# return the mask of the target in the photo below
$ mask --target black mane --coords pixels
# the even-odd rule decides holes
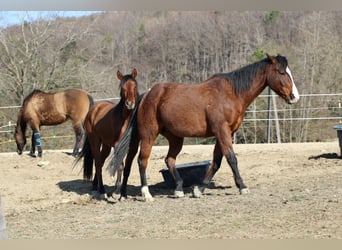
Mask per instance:
[[[288,67],[288,62],[286,58],[286,57],[279,55],[277,55],[276,58],[278,62],[280,65],[280,69],[285,72],[287,65]]]
[[[270,62],[271,61],[267,58],[266,58],[256,62],[248,65],[241,68],[228,73],[218,73],[212,76],[213,77],[217,77],[225,79],[232,83],[234,90],[236,94],[240,94],[244,92],[249,89],[256,74],[259,70],[265,71],[267,66]],[[282,56],[278,55],[275,57],[278,62],[279,63],[281,68],[285,70],[285,69],[287,65],[287,59]]]
[[[232,84],[234,88],[234,92],[237,94],[243,93],[244,92],[250,88],[253,80],[259,70],[266,70],[266,67],[269,62],[267,58],[262,60],[248,65],[241,68],[228,73],[219,73],[214,75],[213,77],[217,77],[225,79],[232,83]]]

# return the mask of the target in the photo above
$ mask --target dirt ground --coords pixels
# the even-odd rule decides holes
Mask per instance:
[[[234,184],[231,170],[225,160],[214,178],[214,182],[207,188],[201,198],[192,198],[191,188],[185,188],[185,197],[176,199],[172,198],[173,190],[166,186],[159,170],[164,168],[163,160],[168,147],[154,147],[147,171],[150,192],[154,197],[154,202],[143,202],[140,192],[140,183],[136,159],[134,162],[128,188],[128,199],[122,202],[118,201],[118,196],[114,195],[106,200],[99,200],[89,195],[92,183],[82,181],[82,164],[73,167],[74,158],[61,151],[44,151],[43,158],[32,158],[25,154],[20,156],[15,153],[1,153],[0,172],[0,189],[8,239],[189,239],[243,239],[247,238],[268,239],[315,239],[342,238],[342,160],[339,156],[340,150],[337,141],[324,143],[235,145],[240,172],[251,193],[241,196]],[[195,146],[184,146],[177,163],[184,163],[211,159],[213,145],[199,145]],[[107,192],[113,192],[114,181],[104,169],[104,180]]]

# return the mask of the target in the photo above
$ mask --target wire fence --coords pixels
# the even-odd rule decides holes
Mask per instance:
[[[287,105],[279,98],[272,99],[274,94],[268,95],[260,95],[248,108],[245,114],[244,120],[242,125],[235,135],[235,143],[264,143],[287,142],[299,142],[326,141],[337,140],[336,131],[332,128],[337,124],[342,124],[342,93],[334,94],[301,94],[299,103],[292,105]],[[72,148],[75,141],[75,136],[70,122],[66,122],[56,126],[42,126],[41,131],[42,137],[42,141],[44,149],[59,149]],[[13,133],[16,122],[18,110],[21,106],[16,105],[0,107],[0,152],[11,152],[16,150],[16,146]],[[206,139],[196,138],[186,138],[185,144],[211,143],[215,142],[213,138]],[[30,146],[30,141],[31,132],[28,127],[27,134],[27,140],[26,151]],[[167,143],[165,139],[158,137],[156,144],[162,145]],[[94,101],[111,100],[117,100],[120,98],[107,98],[103,99],[97,99]],[[271,99],[271,105],[267,108],[267,101]]]

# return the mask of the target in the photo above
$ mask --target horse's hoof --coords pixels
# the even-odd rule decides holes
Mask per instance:
[[[155,199],[151,196],[147,197],[145,197],[145,201],[148,202],[153,202],[154,200]]]
[[[176,191],[178,190],[174,191],[174,195],[176,198],[180,198],[184,197],[184,192],[182,191]]]
[[[93,197],[93,198],[98,196],[98,192],[96,190],[92,190],[90,193],[90,196]]]
[[[150,194],[148,186],[143,186],[141,189],[142,196],[143,196],[145,201],[149,202],[153,202],[154,200],[151,194]]]
[[[113,193],[117,195],[121,193],[121,187],[115,187]]]
[[[249,189],[247,188],[242,188],[244,189],[240,189],[240,194],[243,195],[250,193]]]
[[[107,200],[108,198],[107,194],[105,192],[104,194],[100,194],[99,197],[100,200]]]
[[[123,202],[127,200],[127,197],[123,196],[120,196],[119,199],[120,202]]]
[[[203,188],[200,187],[196,185],[196,186],[193,187],[193,191],[192,191],[194,199],[195,198],[199,198],[201,197],[203,192]]]

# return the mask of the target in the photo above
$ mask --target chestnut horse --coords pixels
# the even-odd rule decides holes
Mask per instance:
[[[236,158],[233,148],[233,135],[241,125],[246,109],[261,92],[268,86],[289,104],[299,101],[299,95],[296,87],[286,58],[280,55],[274,56],[267,55],[265,59],[246,66],[232,72],[215,74],[204,82],[197,84],[159,83],[154,85],[148,93],[142,99],[137,112],[137,123],[140,140],[140,151],[138,162],[141,181],[141,189],[142,195],[148,202],[153,200],[149,191],[146,179],[146,169],[149,157],[155,140],[160,133],[169,141],[169,148],[165,162],[176,182],[175,197],[183,197],[183,182],[175,166],[176,158],[182,148],[184,137],[216,137],[216,143],[214,149],[212,162],[204,178],[202,187],[194,190],[194,196],[198,196],[203,192],[204,188],[211,180],[220,167],[224,155],[233,172],[235,183],[241,194],[249,192],[240,175]],[[129,172],[131,166],[126,162],[131,162],[138,149],[137,143],[130,147],[126,160],[121,195],[126,197],[125,188],[127,182],[125,172]],[[114,156],[113,168],[117,168],[122,159]],[[119,144],[116,149],[118,153],[125,145]]]
[[[107,101],[103,101],[95,103],[86,116],[84,124],[86,132],[86,139],[80,154],[77,158],[75,164],[83,157],[83,161],[84,179],[91,180],[93,173],[93,163],[95,160],[95,175],[92,184],[93,191],[97,190],[104,199],[105,193],[102,176],[102,168],[104,163],[110,152],[112,147],[115,147],[121,136],[125,131],[128,125],[134,111],[136,110],[137,102],[139,96],[137,82],[136,80],[137,72],[135,68],[130,75],[125,75],[124,77],[120,71],[117,72],[117,76],[120,81],[120,96],[121,98],[118,104]],[[120,185],[120,180],[122,168],[117,173],[118,178],[116,185]]]
[[[83,122],[89,109],[94,104],[93,99],[86,91],[79,89],[67,89],[67,90],[51,93],[46,93],[39,90],[35,90],[32,92],[24,99],[23,104],[18,113],[17,124],[15,127],[14,135],[17,146],[17,150],[18,154],[22,154],[26,141],[26,135],[27,124],[32,128],[31,148],[29,155],[35,158],[35,146],[38,150],[38,156],[42,157],[42,145],[40,131],[41,126],[58,125],[70,119],[76,136],[76,140],[72,154],[75,156],[77,155],[84,132],[83,126]]]

